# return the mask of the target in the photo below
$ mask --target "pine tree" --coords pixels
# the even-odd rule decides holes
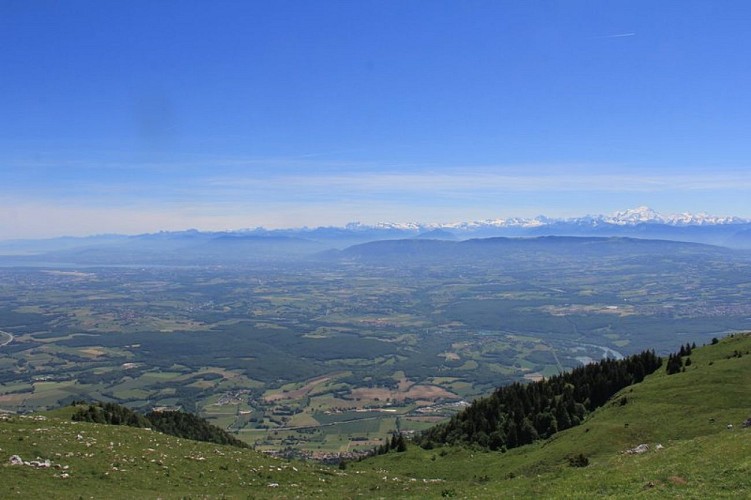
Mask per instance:
[[[405,452],[407,448],[406,441],[403,435],[399,434],[397,441],[396,451],[400,453]]]

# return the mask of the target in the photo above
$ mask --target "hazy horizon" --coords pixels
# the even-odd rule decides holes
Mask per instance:
[[[590,3],[472,2],[221,2],[132,2],[112,5],[83,1],[66,3],[2,2],[0,78],[0,240],[109,233],[133,234],[194,228],[207,231],[262,227],[274,229],[409,221],[441,223],[543,215],[558,218],[604,214],[645,205],[665,214],[688,212],[751,218],[751,176],[747,175],[751,146],[746,137],[751,110],[751,98],[745,84],[751,71],[745,56],[751,48],[751,35],[743,23],[751,12],[748,2],[616,1],[595,9]]]

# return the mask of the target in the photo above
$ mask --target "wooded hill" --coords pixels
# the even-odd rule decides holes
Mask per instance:
[[[74,404],[77,408],[71,417],[74,421],[145,428],[149,428],[170,435],[187,439],[241,447],[249,447],[246,443],[239,440],[224,430],[211,424],[204,419],[193,414],[180,411],[153,411],[143,415],[128,408],[114,403],[104,403],[98,402],[91,404]]]
[[[642,380],[661,366],[662,360],[652,351],[645,351],[621,360],[608,359],[577,368],[570,372],[528,384],[516,383],[498,388],[491,396],[474,401],[470,406],[446,422],[425,431],[414,440],[424,448],[430,449],[439,444],[471,444],[494,450],[504,450],[528,444],[580,424],[588,413],[601,406],[618,391]]]

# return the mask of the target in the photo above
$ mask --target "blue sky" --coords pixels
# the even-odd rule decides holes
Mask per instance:
[[[751,117],[751,3],[744,1],[414,1],[131,1],[127,2],[0,0],[0,239],[117,232],[135,233],[159,230],[342,225],[348,222],[408,221],[441,222],[536,215],[567,216],[602,213],[643,205],[668,213],[688,211],[751,217],[751,176],[749,172]]]

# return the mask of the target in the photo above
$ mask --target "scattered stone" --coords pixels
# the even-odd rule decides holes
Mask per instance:
[[[649,449],[649,445],[647,444],[639,444],[639,445],[633,448],[629,449],[624,452],[627,454],[641,454],[645,453],[650,450]]]
[[[67,469],[69,466],[62,466],[59,464],[54,464],[48,459],[43,460],[38,457],[34,460],[29,461],[25,461],[18,455],[12,455],[9,460],[11,465],[23,465],[36,468],[46,468]]]
[[[53,465],[49,459],[42,461],[38,456],[37,459],[29,462],[24,462],[25,465],[27,465],[38,468],[49,468]]]

